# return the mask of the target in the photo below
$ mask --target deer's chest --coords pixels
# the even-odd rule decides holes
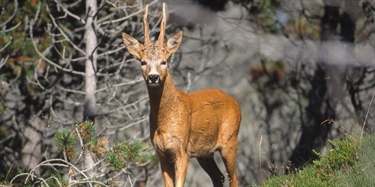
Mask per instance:
[[[176,155],[182,150],[186,150],[188,145],[190,133],[190,126],[188,118],[182,118],[177,116],[172,116],[168,118],[162,118],[165,120],[157,120],[156,119],[157,123],[150,124],[155,127],[150,129],[150,137],[153,145],[155,149],[158,153]]]
[[[175,134],[166,133],[162,133],[159,131],[155,131],[153,136],[152,137],[152,143],[154,147],[155,151],[162,155],[165,155],[174,156],[178,154],[182,147],[184,147],[186,143],[185,143],[184,139],[178,136],[173,135]]]

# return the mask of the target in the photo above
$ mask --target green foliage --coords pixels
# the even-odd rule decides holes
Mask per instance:
[[[375,179],[373,175],[374,175],[375,171],[375,158],[374,160],[375,152],[375,135],[370,135],[364,139],[359,147],[358,160],[356,165],[355,166],[348,169],[347,172],[341,174],[338,181],[337,186],[349,187],[354,186],[375,186]]]
[[[304,38],[316,40],[320,39],[321,28],[320,27],[320,20],[310,19],[304,16],[301,16],[297,17],[293,17],[287,24],[285,29],[285,33],[291,34],[291,33],[300,39],[306,39]]]
[[[113,151],[111,151],[107,154],[106,159],[108,166],[116,170],[120,170],[126,166],[128,162],[136,162],[139,160],[145,160],[145,158],[149,158],[150,156],[146,154],[143,153],[144,145],[142,142],[138,141],[134,140],[136,141],[126,141],[118,143],[113,146]]]
[[[108,164],[107,166],[117,171],[121,170],[121,169],[125,168],[126,164],[124,159],[118,154],[114,152],[109,152],[106,156],[106,161]]]
[[[53,187],[59,187],[63,186],[64,187],[69,186],[68,183],[60,173],[54,173],[49,176],[43,177],[46,178],[46,183],[47,181],[48,186]]]
[[[18,177],[16,181],[12,181],[14,182],[10,185],[10,183],[4,181],[7,181],[5,180],[1,180],[4,182],[0,182],[0,187],[1,185],[1,184],[17,187],[26,187],[39,186],[58,187],[65,187],[69,186],[68,183],[69,182],[65,180],[63,176],[63,173],[56,172],[54,173],[42,176],[43,179],[44,177],[44,181],[35,181],[30,179],[26,181],[27,176]],[[17,174],[17,173],[12,174],[12,176],[18,175]],[[20,172],[23,173],[24,171]]]
[[[319,160],[314,161],[312,165],[308,165],[303,168],[301,168],[294,173],[289,175],[281,175],[272,177],[265,182],[263,186],[324,186],[372,186],[375,184],[375,180],[370,175],[375,172],[375,165],[369,163],[374,163],[373,159],[375,151],[375,136],[373,136],[368,140],[364,141],[359,152],[357,137],[348,136],[341,140],[329,141],[332,147],[327,154],[324,156],[314,151],[319,156]],[[367,179],[373,181],[361,183],[359,182],[363,182],[367,174]],[[370,172],[362,172],[365,168]],[[360,162],[356,161],[359,156]]]
[[[5,173],[0,173],[0,186],[3,185],[9,184],[8,183],[9,180],[10,182],[10,178],[16,175],[17,175],[18,170],[17,172],[12,166],[11,168],[7,168],[7,172]]]
[[[11,166],[13,167],[7,168],[7,173],[5,174],[6,175],[0,174],[0,186],[2,187],[2,185],[8,186],[21,187],[27,187],[32,186],[28,183],[24,183],[25,179],[27,176],[21,176],[14,180],[12,184],[9,182],[14,179],[12,178],[14,177],[20,173],[23,173],[28,172],[26,171],[29,170],[24,167],[18,168]]]
[[[106,137],[96,137],[95,130],[95,124],[89,120],[78,124],[72,129],[62,129],[57,132],[54,137],[54,143],[58,150],[65,153],[66,158],[62,159],[56,158],[51,158],[40,163],[37,170],[43,167],[54,168],[50,170],[46,170],[39,176],[28,169],[10,168],[6,174],[0,175],[0,185],[19,186],[49,186],[53,187],[68,186],[85,186],[85,184],[91,182],[97,186],[112,186],[118,184],[117,178],[105,179],[102,177],[113,176],[119,176],[131,164],[133,166],[142,163],[154,164],[155,154],[140,141],[135,140],[131,141],[125,141],[114,144],[110,152],[109,141]],[[80,175],[84,172],[80,165],[83,160],[83,154],[87,154],[82,150],[89,150],[88,152],[96,163],[92,168],[93,171],[99,168],[101,172],[94,176],[89,181],[86,176]],[[76,154],[77,151],[81,151],[80,154]],[[120,171],[115,174],[114,171]],[[35,177],[29,177],[33,175]]]
[[[38,41],[38,45],[42,51],[49,47],[51,43],[48,37],[48,33],[43,30],[49,21],[48,13],[38,7],[46,7],[46,1],[27,0],[25,1],[12,1],[0,0],[0,6],[2,9],[0,19],[0,23],[5,23],[2,28],[2,32],[0,32],[0,45],[2,49],[0,52],[1,59],[5,59],[6,63],[2,68],[2,78],[8,80],[17,78],[23,85],[22,86],[29,94],[33,95],[42,91],[40,87],[27,80],[34,80],[35,76],[35,71],[43,72],[48,65],[43,61],[38,60],[39,57],[35,50],[32,39],[30,40],[30,27],[31,20],[37,19],[36,20],[32,31],[36,40]],[[39,81],[40,84],[45,86],[48,82],[44,81]]]
[[[84,141],[85,141],[91,155],[97,158],[102,158],[104,157],[108,167],[117,171],[118,171],[124,168],[131,162],[147,162],[153,158],[152,154],[148,154],[145,150],[145,145],[140,141],[135,140],[133,141],[126,141],[114,144],[112,150],[108,152],[108,145],[109,141],[106,137],[102,137],[96,138],[95,131],[95,124],[90,121],[84,121],[84,122],[77,124],[75,129],[71,131],[64,129],[56,133],[55,138],[55,143],[59,151],[65,151],[69,159],[73,158],[77,153],[73,150],[77,147],[77,143],[80,137]],[[78,137],[77,131],[79,133]]]
[[[328,154],[325,156],[321,156],[320,154],[316,154],[321,158],[314,162],[314,166],[322,180],[329,180],[336,177],[334,173],[336,171],[340,171],[345,172],[346,169],[354,165],[356,161],[357,150],[355,141],[353,137],[349,136],[343,140],[335,141],[329,140],[329,141],[333,148],[329,150]]]
[[[90,150],[91,149],[96,146],[96,144],[95,125],[93,121],[91,121],[87,120],[77,125],[76,126],[82,138],[82,139],[87,140],[87,144]]]
[[[270,0],[260,0],[259,3],[255,3],[251,8],[250,10],[250,14],[254,15],[254,17],[252,21],[256,24],[257,28],[266,32],[276,34],[280,32],[280,30],[277,26],[277,22],[275,19],[276,14],[276,10],[279,5],[276,1]]]
[[[325,186],[329,186],[334,185],[334,182],[330,181],[322,181],[317,173],[315,168],[313,166],[309,165],[302,169],[304,170],[298,170],[295,174],[287,175],[276,176],[269,179],[261,186],[271,187],[290,186],[302,186],[306,187],[313,186],[320,186],[318,187]]]
[[[65,152],[68,158],[70,159],[74,157],[75,155],[74,147],[78,141],[78,137],[76,133],[72,133],[71,131],[66,129],[61,129],[63,130],[59,131],[55,134],[54,141],[56,146],[59,150],[61,152]]]
[[[143,143],[139,141],[134,141],[130,142],[126,141],[118,144],[114,145],[113,150],[114,152],[119,154],[123,156],[126,159],[133,162],[140,157],[140,152],[143,147]]]

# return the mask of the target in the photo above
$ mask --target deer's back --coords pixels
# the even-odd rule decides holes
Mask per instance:
[[[237,138],[238,131],[241,118],[240,107],[233,97],[218,89],[205,89],[198,91],[189,93],[189,98],[190,96],[192,110],[191,127],[191,135],[189,139],[189,151],[193,157],[194,156],[208,155],[221,147],[232,138]]]

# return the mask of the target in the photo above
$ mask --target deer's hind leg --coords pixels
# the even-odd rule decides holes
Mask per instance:
[[[226,146],[223,146],[221,150],[220,151],[224,164],[228,173],[230,187],[237,187],[238,185],[238,181],[236,173],[236,156],[238,143],[237,138],[232,138],[231,140],[230,138],[230,143],[226,144]]]
[[[223,174],[221,172],[214,160],[213,155],[209,157],[197,157],[197,159],[200,165],[210,177],[213,183],[214,187],[222,187],[225,179]]]

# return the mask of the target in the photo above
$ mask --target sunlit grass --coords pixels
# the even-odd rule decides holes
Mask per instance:
[[[262,184],[262,186],[272,187],[289,186],[341,186],[375,186],[375,177],[372,176],[375,172],[375,135],[366,136],[361,142],[359,137],[349,136],[349,135],[345,138],[340,140],[330,141],[331,147],[327,155],[321,155],[318,153],[320,159],[313,162],[313,163],[297,170],[293,174],[285,175],[280,175],[271,177]]]

